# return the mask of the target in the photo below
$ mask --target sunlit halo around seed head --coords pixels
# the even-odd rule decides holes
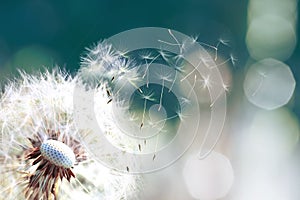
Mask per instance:
[[[180,158],[197,138],[201,141],[200,153],[202,157],[210,153],[218,140],[224,124],[226,112],[226,93],[228,89],[228,84],[224,82],[218,68],[230,61],[235,62],[233,56],[218,65],[216,61],[218,48],[223,44],[227,44],[221,39],[216,46],[205,45],[215,51],[216,55],[211,55],[196,40],[176,31],[162,28],[149,27],[129,30],[113,36],[89,50],[83,60],[79,75],[92,90],[89,94],[73,96],[75,107],[80,108],[77,112],[78,124],[95,128],[92,135],[82,138],[98,160],[108,166],[118,171],[134,173],[145,173],[155,171],[168,166]],[[119,155],[117,159],[112,160],[97,156],[101,153]],[[87,121],[81,116],[89,112],[89,125],[84,125],[83,121]],[[113,56],[113,63],[109,64],[107,57]],[[205,120],[200,120],[200,112],[204,116]],[[94,80],[98,80],[98,84],[94,84]],[[120,66],[115,66],[116,62]]]
[[[75,155],[71,148],[69,147],[65,144],[59,141],[55,140],[46,140],[46,141],[42,143],[40,149],[42,157],[43,156],[55,165],[67,168],[70,168],[74,166],[75,162]]]

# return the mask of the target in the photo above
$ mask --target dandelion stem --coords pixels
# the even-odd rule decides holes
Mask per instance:
[[[75,178],[75,180],[83,189],[86,193],[90,193],[90,191],[77,179],[79,178]]]
[[[224,61],[216,65],[215,65],[209,69],[212,69],[222,66],[231,60],[233,59],[231,58],[229,58]]]
[[[162,87],[160,95],[160,102],[158,110],[159,112],[162,106],[163,90],[164,90],[164,79],[162,79]]]
[[[130,80],[128,80],[130,84],[136,88],[142,95],[143,93],[143,92],[135,83]]]
[[[192,93],[193,90],[196,84],[197,80],[197,75],[195,74],[194,78],[194,82],[190,91],[187,97],[189,98]]]
[[[266,76],[266,75],[262,73],[258,73],[260,74],[260,78],[259,85],[258,86],[252,94],[251,97],[252,95],[252,97],[256,95],[257,93],[261,88],[263,83]]]
[[[152,124],[155,124],[156,125],[164,122],[168,120],[173,119],[177,117],[178,117],[177,113],[176,115],[174,115],[170,117],[157,121]]]
[[[168,31],[169,33],[176,42],[179,47],[180,50],[180,56],[182,53],[182,47],[179,46],[181,46],[183,45],[179,43],[179,42],[170,29],[168,29]]]
[[[181,79],[181,82],[190,76],[193,72],[197,70],[197,69],[200,65],[202,62],[201,60],[200,60],[197,66],[189,73],[184,77]]]
[[[173,81],[172,82],[171,87],[170,87],[168,92],[170,92],[172,89],[174,85],[177,78],[177,70],[175,70],[175,76]]]
[[[154,152],[153,161],[156,157],[156,154],[158,146],[159,138],[159,133],[157,136],[155,148]]]
[[[144,102],[144,106],[143,111],[142,120],[140,128],[142,128],[142,127],[144,124],[145,115],[147,103],[147,99],[145,99]]]

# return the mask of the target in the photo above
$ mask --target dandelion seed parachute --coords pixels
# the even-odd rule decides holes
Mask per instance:
[[[117,160],[97,158],[102,162],[113,168],[126,173],[143,173],[152,172],[168,166],[177,160],[191,145],[196,138],[198,132],[202,133],[198,141],[201,145],[201,156],[208,154],[213,148],[220,135],[224,123],[226,112],[226,92],[224,88],[224,84],[216,63],[209,53],[198,43],[191,38],[179,32],[162,28],[146,27],[129,30],[118,34],[92,47],[82,59],[82,64],[79,75],[88,85],[94,87],[94,92],[87,97],[76,96],[78,100],[74,103],[82,108],[77,113],[91,113],[90,117],[94,122],[88,125],[95,128],[96,135],[84,138],[87,144],[97,152],[113,153],[119,155]],[[105,144],[105,148],[98,148],[95,142],[95,138]],[[202,109],[201,114],[205,113],[205,120],[200,120],[200,108]],[[132,158],[138,159],[138,164],[128,162]],[[99,87],[94,81],[105,83]],[[101,87],[109,92],[103,93]],[[107,101],[102,101],[104,96]]]
[[[20,72],[20,78],[10,82],[5,88],[0,98],[0,111],[1,109],[0,122],[1,143],[0,150],[0,194],[7,199],[32,199],[36,200],[47,199],[127,199],[136,193],[136,182],[140,178],[127,175],[122,175],[117,173],[113,173],[94,160],[87,151],[79,136],[88,134],[90,130],[79,130],[74,119],[73,96],[75,85],[78,85],[78,80],[59,70],[52,71],[36,75],[29,75],[24,72]]]
[[[99,159],[112,168],[125,173],[139,173],[139,165],[152,165],[155,157],[155,152],[164,148],[176,135],[176,131],[182,110],[184,106],[180,105],[180,99],[181,93],[177,86],[172,82],[174,75],[170,69],[159,64],[166,62],[159,53],[149,57],[149,63],[155,56],[159,63],[152,63],[158,66],[157,70],[152,68],[147,69],[138,59],[139,52],[133,52],[133,55],[124,55],[117,50],[103,47],[110,44],[104,43],[99,43],[81,60],[84,60],[79,76],[95,89],[93,94],[87,99],[83,99],[82,95],[77,95],[76,100],[77,107],[83,106],[77,113],[84,113],[88,112],[96,115],[89,118],[94,118],[94,124],[86,125],[95,128],[93,132],[99,134],[84,138],[87,143],[95,151],[118,154],[117,160],[104,159]],[[116,59],[123,60],[124,65],[108,67],[102,56],[103,55],[111,54]],[[137,162],[132,162],[130,158],[123,156],[123,152],[127,152],[133,155],[136,154],[142,155],[151,154],[151,159],[145,162],[141,159],[137,159]],[[94,142],[96,138],[103,143],[102,134],[111,145],[104,149],[97,147]],[[106,83],[103,87],[110,92],[103,93],[101,88],[92,82],[96,79]],[[80,121],[88,121],[81,116],[79,115]],[[107,49],[111,50],[107,53],[100,52]],[[116,69],[122,72],[123,73],[116,73]],[[102,102],[103,97],[108,99]],[[106,102],[110,102],[107,105],[103,106]],[[144,144],[147,139],[147,145]],[[164,142],[160,143],[159,139]],[[119,64],[122,62],[114,62]],[[163,159],[160,155],[159,159]],[[87,116],[87,114],[82,115]]]
[[[79,73],[81,78],[84,83],[94,87],[98,85],[101,82],[106,82],[110,83],[114,81],[115,77],[122,78],[122,76],[124,80],[134,80],[134,77],[136,77],[136,70],[132,67],[136,64],[131,60],[127,59],[123,52],[118,51],[112,47],[112,45],[104,40],[104,41],[98,43],[91,48],[86,48],[86,55],[81,58],[81,67]]]

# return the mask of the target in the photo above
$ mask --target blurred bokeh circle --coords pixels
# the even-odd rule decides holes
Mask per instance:
[[[214,151],[204,159],[199,159],[198,155],[191,155],[188,160],[187,160],[183,170],[184,181],[191,196],[196,199],[201,199],[205,200],[218,199],[226,196],[230,189],[233,183],[234,179],[234,174],[233,169],[230,162],[228,158],[221,154]]]
[[[270,58],[268,58],[255,63],[251,65],[246,75],[244,82],[244,92],[248,100],[255,105],[261,108],[269,110],[275,109],[287,104],[293,95],[296,84],[293,74],[289,67],[285,64],[277,60]]]
[[[282,17],[275,15],[267,14],[258,17],[252,20],[249,25],[246,37],[246,43],[251,57],[257,60],[270,57],[278,59],[283,61],[288,59],[292,54],[295,48],[297,40],[296,33],[294,28],[290,21],[287,20]]]

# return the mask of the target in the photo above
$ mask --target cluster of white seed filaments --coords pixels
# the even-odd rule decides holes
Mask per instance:
[[[66,181],[62,181],[59,187],[58,193],[59,199],[112,199],[128,199],[129,194],[135,192],[137,177],[119,174],[117,175],[113,174],[106,168],[88,155],[86,160],[82,164],[77,158],[74,151],[79,146],[83,146],[82,142],[78,137],[79,131],[86,133],[90,130],[78,130],[73,115],[73,100],[74,88],[79,85],[84,87],[78,80],[78,76],[72,77],[58,70],[53,70],[53,72],[46,72],[35,75],[29,75],[24,72],[20,72],[20,77],[14,81],[12,81],[5,87],[4,91],[0,96],[0,109],[1,111],[0,120],[0,186],[1,196],[10,199],[28,199],[24,194],[24,188],[28,187],[28,181],[23,179],[34,174],[36,169],[40,167],[40,172],[43,168],[37,164],[33,166],[28,160],[24,160],[28,151],[34,149],[38,152],[38,147],[41,155],[30,160],[38,159],[47,160],[52,164],[60,168],[69,169],[75,166],[72,170],[76,176],[71,178],[71,182]],[[38,182],[37,190],[38,196],[46,192],[39,189],[44,184],[51,181],[45,178],[44,180],[32,180],[32,182]],[[50,130],[60,131],[60,136],[56,141],[46,133]],[[30,142],[29,138],[36,139],[33,146]],[[72,138],[80,143],[70,144]],[[66,142],[62,142],[62,138],[65,138]],[[41,140],[40,146],[36,144]],[[55,174],[51,173],[48,178]],[[46,199],[41,196],[39,199]],[[29,192],[33,191],[30,187]],[[31,176],[35,178],[39,176]]]

